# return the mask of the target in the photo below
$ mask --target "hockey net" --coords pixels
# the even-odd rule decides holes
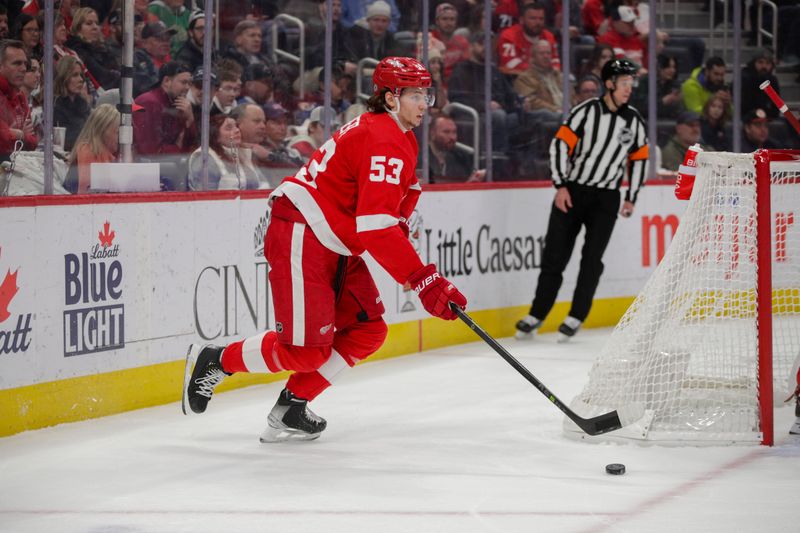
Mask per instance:
[[[800,152],[762,151],[755,154],[700,153],[692,196],[664,259],[620,321],[589,373],[589,382],[570,407],[584,418],[619,408],[636,408],[646,413],[639,422],[606,435],[607,439],[631,438],[679,444],[772,442],[772,411],[789,394],[789,375],[800,350],[800,219]],[[585,437],[568,418],[563,426],[567,435]]]

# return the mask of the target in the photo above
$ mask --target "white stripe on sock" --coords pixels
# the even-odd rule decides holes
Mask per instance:
[[[265,362],[261,349],[262,341],[267,332],[264,332],[245,339],[242,346],[242,356],[243,362],[248,371],[254,373],[271,373]]]
[[[350,367],[345,360],[336,350],[332,350],[330,358],[317,370],[328,382],[332,384],[342,371]]]

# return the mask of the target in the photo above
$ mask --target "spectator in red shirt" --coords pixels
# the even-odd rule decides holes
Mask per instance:
[[[585,32],[590,35],[594,36],[598,36],[600,27],[607,17],[604,6],[604,0],[585,0],[585,1],[581,9],[581,17]]]
[[[630,6],[615,6],[610,9],[610,15],[611,23],[609,29],[597,39],[598,43],[611,45],[617,58],[626,58],[642,66],[647,65],[646,50],[643,42],[635,26],[636,14]],[[641,76],[646,73],[646,69],[642,68],[639,72]]]
[[[159,86],[137,97],[135,103],[144,109],[134,115],[134,142],[139,155],[148,155],[190,153],[195,147],[196,131],[194,117],[191,104],[186,97],[191,83],[191,74],[185,65],[175,62],[168,62],[162,66],[159,72]]]
[[[15,142],[21,141],[24,149],[31,150],[35,149],[39,139],[35,136],[29,108],[24,95],[20,90],[26,74],[28,62],[23,43],[15,40],[5,40],[0,43],[0,160],[7,160],[15,148]]]
[[[499,68],[502,73],[515,75],[523,72],[527,69],[530,58],[532,45],[539,40],[545,40],[550,43],[553,51],[552,63],[554,68],[560,70],[561,66],[555,38],[553,34],[544,27],[545,17],[545,7],[537,2],[524,5],[520,18],[520,22],[504,30],[500,34],[497,45],[499,57]]]
[[[494,16],[497,20],[497,29],[504,29],[513,26],[519,15],[519,7],[516,0],[497,0],[495,9],[494,10]],[[482,4],[476,6],[482,13],[484,9]],[[495,25],[493,20],[493,30],[495,30],[494,25]]]
[[[444,81],[448,79],[452,71],[453,66],[460,61],[469,59],[469,42],[464,36],[454,34],[457,27],[458,14],[455,7],[449,3],[443,3],[438,5],[436,9],[435,24],[436,26],[431,33],[445,45],[445,49],[443,53],[444,71]]]

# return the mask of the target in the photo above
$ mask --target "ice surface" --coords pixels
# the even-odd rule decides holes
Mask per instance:
[[[312,404],[315,411],[329,420],[328,428],[318,441],[261,445],[257,438],[282,384],[252,387],[215,396],[204,416],[183,417],[179,403],[31,432],[0,439],[0,532],[41,532],[135,533],[148,532],[421,532],[711,532],[798,531],[797,501],[800,484],[800,440],[787,436],[794,414],[790,407],[776,411],[776,446],[682,448],[577,442],[562,436],[562,414],[485,344],[479,342],[358,366]],[[500,340],[503,345],[567,404],[583,386],[592,362],[611,330],[582,330],[569,344],[556,344],[556,335],[543,335],[532,341]],[[605,464],[623,462],[628,470],[622,477],[605,474]]]

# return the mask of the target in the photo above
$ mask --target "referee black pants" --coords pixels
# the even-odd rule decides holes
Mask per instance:
[[[601,189],[575,184],[567,184],[573,206],[565,213],[552,205],[541,263],[541,269],[530,314],[542,321],[546,318],[554,304],[563,280],[563,273],[571,257],[577,237],[583,225],[587,229],[582,250],[578,278],[569,315],[582,321],[588,316],[599,280],[604,268],[602,258],[613,231],[620,207],[620,194],[618,190]]]

